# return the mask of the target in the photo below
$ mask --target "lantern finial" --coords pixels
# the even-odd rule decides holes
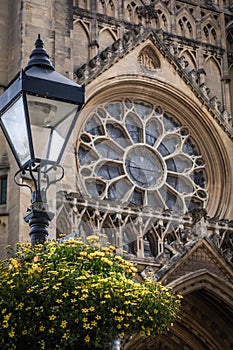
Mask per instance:
[[[52,64],[49,59],[49,56],[47,52],[44,48],[44,43],[42,39],[41,38],[40,34],[38,34],[38,37],[35,43],[35,48],[32,52],[30,56],[30,59],[26,67],[25,66],[25,71],[34,66],[37,66],[45,68],[52,70],[55,70]]]

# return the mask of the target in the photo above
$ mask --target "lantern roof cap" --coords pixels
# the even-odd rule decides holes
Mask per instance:
[[[41,67],[52,70],[55,70],[50,60],[49,61],[49,56],[47,52],[44,48],[44,43],[39,33],[36,41],[35,42],[35,48],[32,52],[30,56],[30,60],[29,60],[27,65],[24,70],[26,71],[30,68],[34,66]]]

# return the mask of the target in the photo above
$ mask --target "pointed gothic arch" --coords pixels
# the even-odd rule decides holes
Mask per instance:
[[[223,100],[222,99],[222,87],[220,82],[221,80],[221,66],[220,68],[219,63],[212,55],[205,60],[204,67],[206,73],[205,80],[206,84],[210,90],[210,92],[212,96],[216,96],[219,101]]]
[[[170,287],[176,292],[183,295],[183,299],[180,317],[167,333],[163,334],[159,337],[154,337],[145,341],[136,335],[129,344],[125,343],[124,350],[144,350],[145,348],[149,350],[178,350],[182,349],[199,350],[215,350],[230,349],[233,342],[232,325],[233,327],[233,301],[232,299],[233,287],[232,283],[233,275],[231,267],[222,257],[218,250],[211,245],[206,239],[196,245],[177,263],[166,272],[160,281],[168,287]]]
[[[65,205],[62,205],[62,206],[59,210],[56,221],[56,235],[57,239],[60,235],[66,235],[72,232],[72,224],[69,215],[69,211],[67,210]]]
[[[138,0],[127,0],[129,1],[125,1],[124,8],[125,6],[125,16],[127,21],[132,22],[138,24],[139,22],[138,16],[137,13],[137,9],[140,4]]]
[[[165,31],[166,32],[170,32],[171,28],[171,24],[169,11],[168,10],[166,6],[160,2],[159,3],[155,5],[155,9],[157,10],[159,26],[159,28]]]
[[[87,24],[82,21],[78,20],[74,22],[73,27],[73,39],[74,37],[73,54],[74,66],[79,66],[87,62],[87,61],[90,57],[89,56],[89,50],[88,45],[89,47],[90,37],[89,28]]]
[[[212,45],[218,45],[221,35],[221,33],[219,25],[213,16],[209,15],[203,20],[201,27],[202,39],[203,41],[208,43]]]
[[[104,28],[100,30],[99,35],[99,41],[98,39],[99,45],[99,50],[100,52],[105,49],[109,46],[112,45],[115,40],[117,40],[117,37],[115,33],[109,28]]]
[[[196,38],[196,27],[195,22],[193,18],[186,8],[185,8],[181,10],[177,16],[176,24],[177,28],[177,31],[180,36],[183,36],[187,38],[192,39]]]
[[[186,349],[195,350],[215,350],[230,349],[233,341],[232,331],[233,305],[225,301],[226,294],[230,301],[232,293],[232,287],[226,286],[227,284],[216,276],[212,276],[205,271],[198,276],[190,278],[190,289],[186,291],[184,296],[180,319],[171,327],[170,331],[158,337],[151,338],[145,341],[136,335],[128,345],[127,342],[123,348],[125,350],[134,350],[132,349],[142,350],[146,349],[151,350],[175,350]],[[177,284],[177,290],[181,291]]]
[[[233,65],[232,65],[229,70],[230,83],[230,87],[231,101],[231,113],[233,113]]]
[[[196,70],[197,68],[196,58],[195,55],[193,53],[186,49],[185,49],[181,51],[180,56],[180,57],[184,57],[184,59],[187,63],[186,67],[186,71],[191,72],[189,71]]]
[[[160,61],[156,53],[151,45],[147,45],[147,46],[143,48],[140,52],[138,56],[138,61],[140,65],[150,70],[153,69],[159,69],[161,65],[160,62]]]
[[[97,3],[97,12],[109,16],[113,17],[117,17],[118,11],[118,1],[116,0],[99,0]]]
[[[233,52],[233,26],[231,22],[231,25],[228,27],[226,36],[227,42],[227,47],[228,51]]]

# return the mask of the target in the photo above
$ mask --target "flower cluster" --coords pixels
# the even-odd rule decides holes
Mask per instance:
[[[111,342],[117,336],[131,335],[137,333],[144,337],[163,332],[176,320],[180,306],[180,296],[174,294],[171,289],[166,288],[160,284],[149,281],[139,283],[135,281],[134,276],[137,270],[131,263],[114,254],[114,248],[110,246],[99,248],[92,244],[84,243],[80,240],[69,240],[62,243],[50,242],[44,247],[40,245],[32,247],[29,243],[18,245],[17,253],[12,257],[0,262],[0,350],[21,349],[79,349],[78,344],[86,344],[86,347],[91,349],[101,347],[104,342]]]

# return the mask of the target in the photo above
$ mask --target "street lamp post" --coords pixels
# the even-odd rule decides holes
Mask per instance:
[[[32,193],[31,206],[24,218],[29,224],[31,243],[44,243],[48,234],[47,228],[50,222],[53,217],[53,213],[49,212],[46,197],[46,191],[51,184],[62,179],[64,172],[63,168],[59,164],[72,131],[84,102],[84,87],[77,84],[56,72],[49,59],[49,56],[44,48],[44,44],[39,35],[35,43],[35,48],[30,55],[30,59],[25,69],[21,71],[17,77],[0,97],[0,125],[18,165],[19,169],[15,175],[15,181],[17,185],[30,187]],[[33,187],[19,182],[18,177],[28,175],[32,181]],[[53,178],[55,171],[60,171],[58,178]]]

